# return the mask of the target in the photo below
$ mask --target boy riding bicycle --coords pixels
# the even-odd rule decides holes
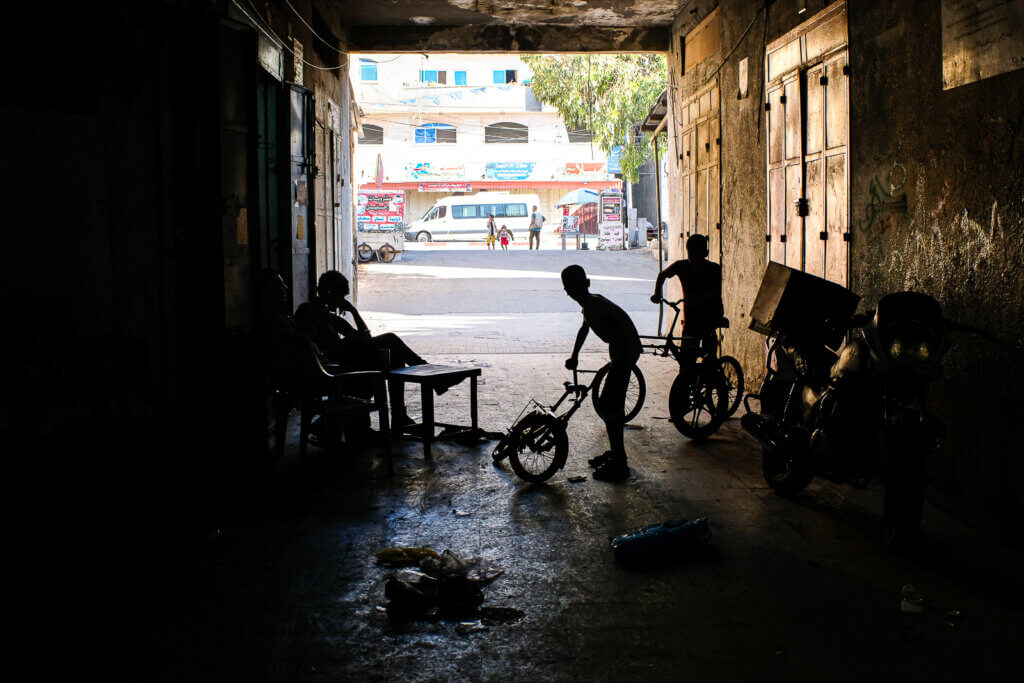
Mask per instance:
[[[674,276],[679,278],[684,295],[683,312],[686,336],[699,339],[702,354],[709,355],[717,351],[717,328],[724,314],[722,299],[722,284],[721,265],[708,261],[708,239],[705,235],[695,234],[689,237],[686,243],[688,259],[677,260],[658,275],[651,301],[659,304],[662,300],[662,287],[666,279]]]

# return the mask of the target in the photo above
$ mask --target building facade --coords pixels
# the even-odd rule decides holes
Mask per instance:
[[[559,214],[553,205],[568,191],[582,187],[598,190],[620,188],[620,182],[609,172],[607,155],[592,143],[589,131],[568,131],[556,109],[539,103],[529,86],[531,71],[517,55],[481,54],[361,54],[352,56],[350,74],[362,112],[362,134],[356,145],[353,174],[357,188],[399,190],[406,192],[406,223],[420,218],[440,197],[490,191],[539,195],[542,212],[550,219]]]

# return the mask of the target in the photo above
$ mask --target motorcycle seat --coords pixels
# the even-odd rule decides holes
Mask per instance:
[[[719,328],[730,328],[730,323],[728,318],[723,316],[719,321],[716,326]]]

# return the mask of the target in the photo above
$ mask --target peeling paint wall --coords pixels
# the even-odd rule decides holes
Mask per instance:
[[[920,1],[897,3],[850,3],[849,12],[851,179],[851,288],[862,296],[863,308],[870,308],[886,293],[908,289],[926,292],[940,300],[949,319],[986,329],[990,338],[954,335],[944,378],[935,385],[933,406],[948,425],[948,442],[930,465],[931,483],[966,503],[1023,520],[1024,463],[1019,458],[1023,443],[1016,426],[1020,410],[1015,394],[1024,383],[1024,72],[1016,71],[943,92],[940,3]],[[764,47],[830,3],[777,0],[769,5],[765,26],[764,3],[751,0],[696,1],[685,6],[673,25],[669,93],[675,110],[714,73],[722,92],[722,240],[726,315],[733,321],[725,339],[725,351],[743,362],[749,387],[756,389],[763,375],[763,337],[748,330],[750,306],[764,270],[766,219],[765,128],[762,87]],[[692,70],[682,74],[681,40],[717,5],[721,8],[722,48]],[[669,192],[670,259],[684,257],[679,189]],[[679,188],[678,141],[669,128],[669,188]],[[739,99],[738,64],[748,58],[748,97]]]

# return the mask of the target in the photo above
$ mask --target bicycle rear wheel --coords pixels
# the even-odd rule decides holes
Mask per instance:
[[[638,415],[644,403],[646,396],[646,382],[639,368],[635,365],[631,371],[630,379],[627,388],[624,406],[624,421],[628,423]],[[604,382],[610,366],[610,362],[598,370],[595,377],[591,394],[594,408],[599,417],[603,417],[600,406],[600,395],[604,387]]]
[[[744,394],[744,378],[742,368],[737,360],[730,356],[723,356],[718,359],[719,368],[728,388],[728,401],[726,413],[726,417],[731,417],[737,410]]]
[[[565,464],[568,452],[568,441],[564,426],[558,419],[550,415],[538,412],[528,414],[515,425],[509,435],[509,440],[505,450],[513,470],[521,478],[528,482],[537,483],[544,482]]]
[[[717,366],[701,362],[689,366],[680,371],[670,390],[669,409],[671,420],[679,432],[693,440],[705,439],[719,429],[727,414],[729,392],[726,383]]]

